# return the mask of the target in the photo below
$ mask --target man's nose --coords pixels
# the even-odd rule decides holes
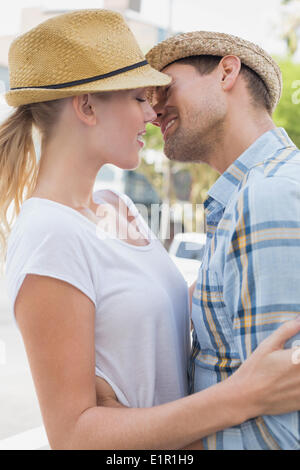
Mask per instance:
[[[157,119],[157,115],[155,111],[152,106],[148,103],[147,102],[145,113],[145,123],[149,123],[149,122],[153,123]]]

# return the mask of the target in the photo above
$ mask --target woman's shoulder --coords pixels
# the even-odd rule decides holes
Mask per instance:
[[[65,281],[81,290],[95,302],[95,297],[91,272],[91,261],[93,257],[89,256],[89,243],[85,243],[85,233],[80,225],[82,216],[78,213],[79,219],[70,212],[53,204],[38,200],[31,199],[24,202],[8,239],[6,261],[6,274],[12,298],[15,298],[20,282],[26,274],[38,274],[51,277]]]
[[[50,200],[36,198],[32,198],[25,201],[11,231],[10,238],[20,237],[29,241],[35,242],[47,236],[59,236],[63,241],[63,237],[78,236],[82,230],[80,223],[80,219],[81,215],[78,213],[79,219],[77,219],[75,209],[73,214],[71,208],[62,205]]]
[[[60,265],[67,260],[69,264],[71,259],[86,258],[86,254],[89,249],[89,243],[86,243],[86,233],[80,225],[82,216],[78,213],[79,219],[72,217],[72,212],[65,210],[54,204],[48,204],[47,201],[35,200],[33,197],[32,200],[27,200],[23,205],[8,238],[7,247],[7,258],[8,264],[14,264],[12,260],[23,260],[28,259],[39,260],[39,264],[44,259],[48,262]]]

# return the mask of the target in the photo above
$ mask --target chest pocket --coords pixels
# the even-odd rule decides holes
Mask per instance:
[[[223,287],[218,278],[217,273],[206,269],[200,269],[193,298],[192,318],[197,338],[199,351],[195,359],[207,368],[229,372],[240,365],[240,361],[238,351],[235,345],[232,322],[223,300]]]

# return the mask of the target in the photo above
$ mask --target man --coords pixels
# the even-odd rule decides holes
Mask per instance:
[[[256,45],[227,34],[204,32],[195,32],[175,36],[155,46],[146,56],[151,66],[172,76],[172,83],[162,90],[156,90],[153,94],[154,109],[158,115],[156,124],[160,126],[165,140],[165,153],[169,159],[184,162],[207,163],[222,175],[210,190],[205,205],[207,221],[207,241],[206,252],[199,273],[192,303],[192,317],[194,326],[193,351],[190,370],[191,392],[199,391],[227,378],[245,361],[263,339],[285,322],[295,317],[300,310],[300,152],[283,129],[276,128],[271,116],[280,98],[282,83],[280,69],[270,56]],[[300,449],[300,420],[299,411],[288,415],[259,417],[234,428],[217,433],[204,439],[206,449]]]

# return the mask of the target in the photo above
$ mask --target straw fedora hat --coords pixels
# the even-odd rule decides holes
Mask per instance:
[[[122,16],[118,13],[107,10],[96,9],[75,11],[51,18],[17,38],[12,42],[9,53],[10,90],[5,95],[7,103],[12,106],[57,99],[87,93],[139,88],[153,86],[162,86],[171,82],[168,76],[157,71],[148,64],[133,35]]]
[[[265,51],[255,44],[232,35],[222,33],[202,31],[197,31],[176,35],[160,43],[154,47],[146,54],[146,58],[151,66],[159,71],[163,70],[166,66],[182,58],[198,55],[211,55],[223,57],[227,55],[234,55],[239,57],[243,63],[258,74],[265,84],[270,95],[272,108],[274,110],[279,101],[282,90],[282,77],[280,69],[276,62]]]

